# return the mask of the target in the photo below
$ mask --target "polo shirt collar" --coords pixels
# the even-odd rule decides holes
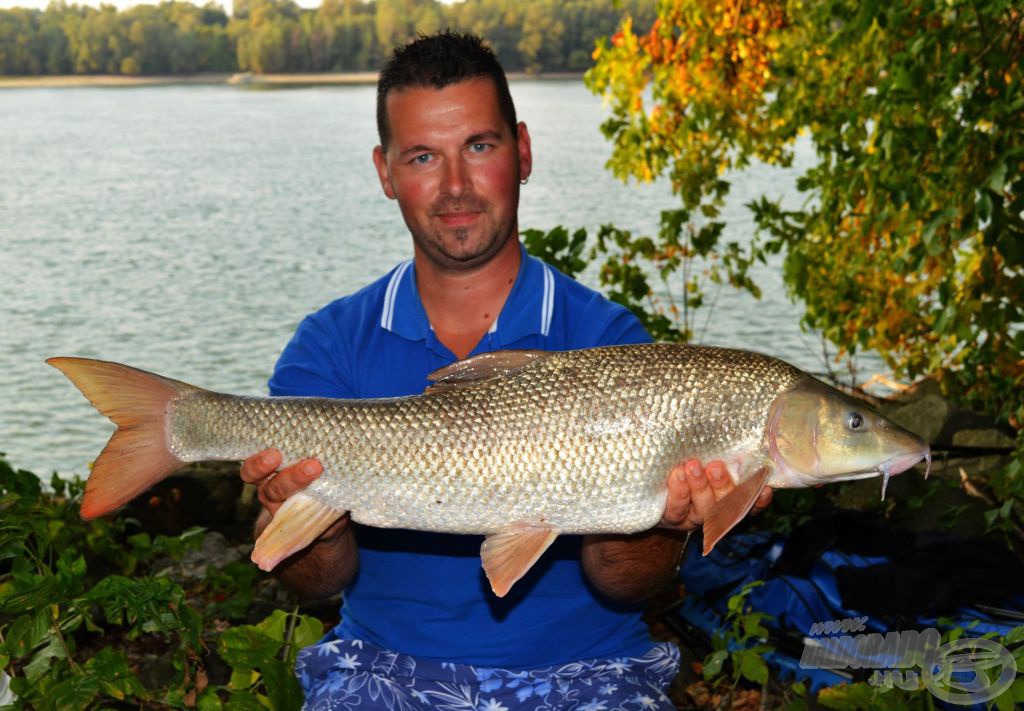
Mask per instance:
[[[516,280],[498,318],[487,333],[495,347],[502,347],[532,335],[548,336],[554,311],[555,283],[553,269],[544,262],[529,255],[520,242],[521,261]],[[386,287],[380,318],[380,327],[409,340],[425,340],[431,327],[417,289],[414,261],[409,259],[394,269]]]

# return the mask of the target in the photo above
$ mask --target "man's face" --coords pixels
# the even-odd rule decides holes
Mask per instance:
[[[388,94],[386,106],[391,138],[386,152],[378,146],[374,151],[374,161],[385,195],[396,200],[419,251],[437,267],[449,271],[471,269],[490,260],[516,232],[520,177],[529,175],[531,164],[530,141],[525,125],[520,122],[515,135],[502,118],[494,85],[490,78],[475,78],[442,88],[408,88]]]

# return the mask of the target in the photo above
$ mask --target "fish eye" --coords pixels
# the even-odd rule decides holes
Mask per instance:
[[[864,419],[862,415],[856,412],[853,412],[847,415],[846,426],[853,431],[857,431],[862,429],[864,425]]]

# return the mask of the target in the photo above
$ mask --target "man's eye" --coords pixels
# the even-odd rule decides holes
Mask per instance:
[[[485,152],[490,146],[490,144],[484,143],[475,143],[471,145],[471,151],[478,153]]]
[[[411,162],[418,164],[426,164],[430,162],[432,155],[430,154],[421,154],[414,157]]]

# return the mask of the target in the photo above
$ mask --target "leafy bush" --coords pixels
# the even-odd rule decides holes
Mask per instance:
[[[818,0],[796,3],[779,0],[659,0],[654,24],[639,33],[628,14],[613,37],[599,42],[586,83],[610,102],[611,114],[601,128],[613,146],[608,166],[618,178],[646,181],[667,177],[683,208],[706,221],[698,231],[711,237],[724,227],[722,207],[730,186],[727,173],[756,161],[789,166],[799,135],[813,144],[817,160],[796,182],[805,200],[793,211],[762,195],[748,205],[766,242],[755,238],[746,259],[757,258],[765,250],[785,250],[784,279],[792,295],[804,304],[804,325],[816,329],[845,355],[861,350],[876,351],[900,378],[933,377],[960,404],[986,412],[1018,432],[1015,461],[985,483],[998,503],[991,522],[1011,534],[1021,530],[1024,510],[1024,308],[1024,122],[1020,121],[1024,80],[1024,12],[1013,1],[915,0],[893,3]]]
[[[16,708],[67,710],[127,702],[136,705],[182,708],[299,708],[302,696],[291,670],[298,649],[316,641],[324,628],[317,618],[277,610],[257,625],[230,625],[230,621],[245,618],[257,573],[250,564],[230,564],[223,570],[209,570],[203,580],[174,580],[167,574],[167,564],[200,547],[205,532],[192,528],[177,536],[149,536],[130,518],[119,516],[86,522],[78,514],[84,482],[53,477],[46,491],[35,473],[14,469],[0,458],[0,668],[8,673]],[[157,688],[148,688],[138,675],[142,658],[155,652],[169,656],[173,670]],[[229,682],[221,685],[210,684],[206,666],[214,653],[232,669]]]

